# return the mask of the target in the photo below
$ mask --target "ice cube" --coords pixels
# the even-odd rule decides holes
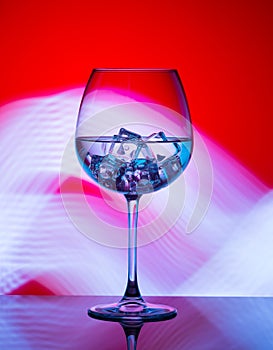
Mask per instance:
[[[99,173],[104,176],[109,177],[117,176],[119,169],[123,163],[122,161],[115,157],[111,154],[107,154],[103,159],[103,160],[100,165]]]
[[[116,178],[116,186],[118,191],[127,192],[135,192],[136,190],[136,183],[134,175],[133,169],[132,167],[128,167],[125,171],[124,174]]]
[[[183,170],[186,168],[189,162],[191,154],[191,142],[189,141],[187,141],[183,143],[181,153],[181,158]]]
[[[96,155],[92,155],[91,159],[91,163],[89,168],[90,168],[92,176],[97,180],[98,178],[98,176],[100,165],[104,157],[102,156]],[[89,160],[89,157],[88,158]]]
[[[153,133],[145,138],[145,141],[154,141],[154,140],[158,141],[158,139],[160,139],[164,141],[167,141],[167,138],[164,132],[163,131],[159,131],[161,132]]]
[[[144,159],[137,159],[131,164],[133,164],[134,172],[133,177],[136,182],[136,189],[137,193],[147,193],[151,192],[156,188],[158,187],[161,182],[159,176],[157,163],[153,161]]]
[[[117,178],[116,181],[116,187],[118,191],[125,192],[129,192],[130,188],[130,185],[128,180],[126,179],[125,175],[122,176]]]
[[[113,155],[117,158],[124,161],[130,161],[134,159],[138,148],[138,143],[140,139],[141,141],[141,135],[138,134],[128,130],[124,128],[121,128],[118,135],[114,135],[113,137],[113,141],[110,147],[109,152],[109,153]]]
[[[133,174],[135,181],[139,182],[137,181],[140,181],[141,177],[141,170],[140,169],[136,169],[134,172],[134,176]]]
[[[159,164],[160,164],[169,157],[177,155],[181,150],[181,149],[180,145],[176,142],[170,142],[163,131],[159,131],[161,132],[150,134],[145,140],[152,144],[154,153]],[[163,141],[162,143],[157,141]]]
[[[124,141],[122,142],[113,142],[110,148],[109,153],[118,159],[123,161],[127,161],[127,162],[132,160],[135,159],[135,155],[138,147],[138,145],[136,142],[128,141]]]
[[[159,170],[159,176],[161,180],[163,183],[171,181],[178,176],[180,172],[182,169],[182,165],[179,157],[175,155],[167,159],[160,165]]]
[[[118,159],[111,154],[107,154],[103,159],[99,167],[98,174],[98,180],[100,184],[106,187],[111,189],[115,189],[116,187],[116,178],[118,177],[120,169],[124,166],[124,163],[119,159]]]
[[[154,154],[152,150],[149,146],[149,145],[142,141],[139,141],[138,144],[138,146],[135,154],[134,157],[137,158],[149,160],[154,160],[156,159]]]
[[[118,143],[119,137],[118,135],[113,135],[112,140],[113,138],[113,141],[110,146],[109,151],[110,155],[111,154]],[[117,153],[116,151],[113,153]]]
[[[141,135],[138,134],[124,128],[121,128],[119,131],[119,132],[118,136],[120,140],[125,138],[124,137],[124,136],[128,139],[132,140],[133,139],[141,139]]]
[[[158,179],[159,178],[158,171],[158,167],[157,163],[150,163],[148,169],[149,167],[149,175],[151,180],[154,181]]]
[[[153,192],[153,187],[150,181],[146,179],[141,179],[136,185],[137,194],[138,193],[142,194],[145,193]]]
[[[91,165],[91,161],[92,159],[90,154],[89,151],[86,155],[85,159],[84,160],[84,164],[88,167],[92,166]]]
[[[117,154],[120,155],[124,155],[126,153],[124,147],[122,143],[121,143],[117,150]]]
[[[129,181],[133,181],[133,167],[129,166],[126,170],[125,172],[125,176]]]
[[[121,128],[118,135],[113,135],[113,141],[108,152],[113,155],[117,158],[121,160],[129,162],[135,159],[139,159],[156,160],[155,156],[152,150],[141,137],[141,135],[123,128]]]

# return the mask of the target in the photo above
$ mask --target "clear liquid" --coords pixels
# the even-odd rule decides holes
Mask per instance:
[[[87,174],[94,180],[104,187],[111,190],[130,195],[139,195],[156,191],[167,186],[171,183],[184,171],[188,164],[191,156],[192,148],[192,140],[188,138],[183,138],[167,137],[166,140],[150,140],[144,137],[138,140],[117,140],[113,141],[113,137],[103,136],[105,137],[80,137],[76,138],[76,146],[77,154],[82,165]]]

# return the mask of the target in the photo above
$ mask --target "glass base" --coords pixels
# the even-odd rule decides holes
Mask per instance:
[[[119,322],[149,322],[167,320],[173,318],[177,315],[177,310],[172,307],[164,305],[147,303],[142,300],[135,301],[135,300],[122,300],[118,303],[108,304],[102,305],[98,305],[93,307],[88,310],[88,314],[90,317],[102,320],[116,321]]]

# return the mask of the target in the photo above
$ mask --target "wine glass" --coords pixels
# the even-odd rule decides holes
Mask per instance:
[[[192,151],[192,129],[189,111],[184,91],[178,72],[174,69],[94,69],[90,77],[84,92],[79,111],[76,132],[76,152],[82,167],[89,176],[103,188],[123,194],[126,198],[128,211],[128,279],[124,295],[119,302],[107,305],[98,305],[91,308],[88,313],[91,317],[116,321],[139,321],[143,322],[169,319],[176,316],[176,309],[169,306],[146,303],[141,295],[137,280],[137,231],[138,209],[139,200],[142,195],[155,192],[169,185],[182,174],[189,163]]]

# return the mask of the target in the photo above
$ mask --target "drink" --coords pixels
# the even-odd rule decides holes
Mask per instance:
[[[139,195],[156,191],[167,186],[177,178],[183,171],[186,167],[190,159],[192,147],[192,139],[186,138],[166,137],[164,133],[155,133],[147,137],[140,137],[139,135],[132,133],[133,137],[119,134],[112,137],[108,136],[96,137],[80,137],[76,138],[76,147],[78,156],[87,174],[94,180],[104,187],[125,194],[135,194]]]

